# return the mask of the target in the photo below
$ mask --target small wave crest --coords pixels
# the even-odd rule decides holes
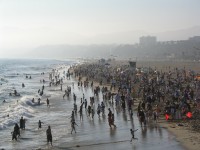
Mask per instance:
[[[4,78],[0,76],[0,83],[9,83],[7,82],[9,81]]]
[[[30,98],[26,97],[22,97],[19,101],[18,103],[11,104],[5,108],[1,108],[0,113],[0,130],[5,129],[7,127],[14,125],[14,124],[19,122],[19,120],[21,117],[22,116],[26,119],[28,120],[29,118],[33,117],[34,110],[33,110],[32,106],[34,106],[37,104],[32,103]]]

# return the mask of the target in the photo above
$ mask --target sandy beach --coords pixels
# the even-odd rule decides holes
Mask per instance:
[[[198,150],[200,146],[200,133],[192,130],[188,125],[186,120],[182,122],[184,126],[179,126],[177,125],[181,122],[177,121],[173,122],[163,120],[162,122],[159,122],[159,125],[163,127],[164,127],[171,132],[176,136],[177,140],[181,142],[181,144],[189,150]],[[170,65],[171,69],[175,67],[180,68],[184,68],[187,70],[194,70],[199,73],[200,73],[200,62],[189,62],[169,61],[165,61],[163,62],[138,62],[138,66],[155,67],[159,70],[161,70],[165,71],[170,69],[169,67]]]
[[[161,149],[172,150],[174,149],[179,150],[183,150],[185,149],[180,142],[177,141],[173,133],[169,133],[166,129],[159,125],[152,122],[146,127],[141,127],[139,122],[138,117],[136,112],[134,112],[133,119],[130,118],[128,111],[124,112],[120,109],[118,109],[109,101],[104,101],[106,106],[105,114],[98,118],[96,112],[94,119],[87,116],[87,113],[84,109],[83,120],[79,120],[79,113],[74,117],[78,125],[76,128],[77,129],[77,133],[70,134],[70,128],[68,127],[67,131],[68,133],[61,138],[60,141],[54,141],[54,147],[49,146],[44,149],[57,149],[76,150],[83,149],[81,150],[94,149],[102,150],[106,149],[110,150],[133,149],[146,149],[150,150]],[[87,87],[86,88],[77,86],[78,78],[72,78],[71,81],[75,83],[73,91],[77,93],[77,97],[81,97],[82,92],[84,93],[86,98],[93,95],[93,88]],[[110,128],[107,120],[108,108],[111,108],[115,115],[115,123],[117,126],[117,128]],[[137,128],[139,131],[135,133],[135,134],[138,139],[130,143],[130,128]],[[104,94],[100,93],[99,98],[95,97],[95,108],[103,99],[103,95]],[[63,107],[69,107],[73,105],[73,101],[72,99],[65,105],[64,103]],[[107,84],[105,85],[101,85],[100,86],[98,82],[94,82],[94,87],[98,86],[103,87],[108,87],[111,86]],[[81,81],[85,81],[86,77],[83,77]],[[53,111],[60,111],[60,107],[59,109],[51,110]],[[136,101],[134,108],[136,108],[137,103]],[[81,104],[79,99],[77,104]],[[52,128],[57,128],[55,124]],[[117,92],[114,89],[113,92]]]
[[[198,19],[200,0],[0,0],[0,137],[0,150],[200,150],[200,19]]]
[[[170,132],[176,136],[177,141],[178,141],[185,147],[189,150],[198,150],[200,145],[200,133],[192,130],[187,126],[178,126],[178,122],[175,122],[177,123],[162,121],[164,122],[159,122],[159,124],[160,126],[165,128]]]
[[[34,76],[32,80],[28,80],[29,82],[34,81],[35,90],[32,92],[35,93],[43,84],[39,81],[42,77],[46,82],[44,84],[44,95],[40,96],[36,93],[36,98],[41,98],[41,104],[39,107],[36,102],[31,101],[32,97],[26,97],[19,101],[19,104],[15,103],[16,107],[23,106],[30,109],[32,113],[30,116],[26,115],[26,130],[21,130],[21,137],[16,141],[12,141],[10,134],[8,135],[14,126],[10,126],[3,131],[4,141],[0,147],[0,149],[67,149],[71,150],[82,149],[96,149],[100,150],[106,149],[110,150],[133,149],[143,149],[154,150],[158,149],[169,150],[197,150],[199,147],[199,133],[192,130],[186,121],[166,121],[163,113],[161,113],[157,123],[151,119],[150,119],[146,125],[141,125],[137,110],[142,98],[135,96],[133,105],[131,107],[133,113],[131,114],[127,102],[125,110],[115,102],[115,95],[119,92],[117,87],[111,89],[111,84],[104,79],[100,78],[100,74],[96,73],[97,77],[94,79],[89,79],[83,74],[76,76],[74,67],[69,70],[72,73],[69,79],[66,74],[70,65],[60,65],[60,64],[55,67],[57,73],[63,78],[62,87],[60,84],[56,85],[55,84],[49,85],[49,74],[38,74]],[[163,70],[168,71],[174,67],[171,63],[161,62],[160,61],[156,67],[157,62],[138,62],[137,67],[145,67],[145,66]],[[75,115],[74,118],[78,126],[76,126],[76,133],[71,133],[72,110],[74,112],[74,103],[76,103],[79,110],[82,103],[83,105],[83,118],[81,119],[79,111]],[[53,147],[46,143],[46,129],[50,124],[53,137]],[[88,107],[85,108],[85,104],[81,102],[81,98],[86,99],[89,105],[93,106],[94,110],[94,118],[88,115]],[[116,127],[109,127],[108,116],[109,113],[108,108],[110,108],[115,117],[114,122]],[[127,66],[129,62],[121,61],[114,61],[109,63],[114,67],[119,68],[123,66]],[[97,113],[98,105],[102,103],[103,101],[105,105],[104,115],[101,111],[99,118]],[[130,142],[131,138],[130,129],[138,129],[135,133],[135,137],[139,139]],[[39,119],[44,122],[41,129],[38,130],[37,124]],[[95,62],[91,61],[83,64],[75,64],[79,67],[82,67]],[[193,66],[195,71],[195,65],[198,66],[198,64],[190,65],[181,65],[178,67],[189,67]],[[69,86],[71,90],[68,96],[63,97]],[[114,93],[113,98],[108,98],[109,92]],[[96,96],[95,94],[95,90],[98,86],[100,90]],[[48,98],[50,102],[50,107],[47,107],[46,100]],[[94,97],[94,103],[91,105],[91,97]],[[138,86],[135,84],[134,90],[137,91]],[[102,91],[106,86],[108,91]],[[76,101],[74,101],[74,93],[76,96]],[[178,124],[182,124],[184,126],[178,126]],[[90,85],[93,81],[93,86]],[[87,82],[89,84],[85,86]]]
[[[159,126],[166,129],[175,136],[177,141],[181,143],[186,149],[191,150],[198,150],[200,146],[200,133],[193,130],[189,126],[187,121],[181,121],[183,120],[175,121],[166,121],[164,116],[164,114],[158,122]],[[151,61],[147,62],[143,61],[139,61],[138,63],[137,61],[137,67],[142,68],[142,67],[146,67],[148,68],[150,67],[156,69],[154,70],[163,71],[169,71],[174,69],[175,68],[180,68],[188,70],[193,70],[199,73],[200,73],[200,62],[192,62],[172,61],[158,61],[160,62],[155,61]],[[128,65],[128,61],[114,61],[109,63],[114,66]],[[140,99],[136,98],[134,109],[136,109]],[[108,87],[108,90],[110,88],[110,84],[105,84],[101,85],[104,86]],[[99,82],[95,82],[95,86],[99,86]],[[116,93],[117,91],[116,89],[115,91],[111,91]],[[83,78],[82,81],[85,81],[85,78]]]

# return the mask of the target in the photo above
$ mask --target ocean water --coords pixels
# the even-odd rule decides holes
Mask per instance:
[[[83,96],[83,92],[86,98],[89,102],[89,97],[94,96],[93,89],[90,87],[83,88],[78,86],[76,81],[74,78],[66,79],[65,75],[70,65],[79,63],[81,62],[75,61],[41,60],[28,60],[0,59],[0,136],[0,149],[28,149],[60,149],[111,149],[119,150],[124,149],[134,149],[173,150],[173,149],[180,150],[185,149],[176,140],[174,136],[165,129],[154,125],[143,128],[141,128],[136,113],[134,113],[134,120],[130,120],[128,111],[124,112],[112,105],[110,101],[105,101],[105,114],[108,114],[108,106],[112,110],[116,117],[115,122],[117,126],[117,129],[110,129],[107,120],[107,115],[99,117],[96,112],[93,120],[89,116],[88,118],[86,108],[83,112],[83,120],[80,121],[79,114],[75,115],[75,120],[78,125],[76,134],[71,134],[71,127],[70,118],[74,102],[72,94],[76,93],[77,98],[76,102],[79,110],[80,104],[80,100]],[[12,141],[12,133],[15,123],[18,123],[22,115],[26,120],[26,129],[21,131],[21,137],[16,141]],[[49,73],[52,72],[52,69],[56,69],[56,73],[60,74],[60,78],[63,78],[62,91],[61,90],[61,86],[49,86]],[[130,144],[130,128],[137,128],[139,129],[135,136],[139,138],[138,143]],[[53,138],[53,147],[47,145],[46,131],[49,124],[51,127]],[[64,91],[68,85],[72,88],[72,93],[68,99],[66,96],[63,100]],[[103,100],[100,92],[99,97],[95,97],[95,103],[94,107],[96,111],[97,105]],[[44,95],[40,96],[37,89],[41,89],[44,84]],[[9,93],[13,93],[15,89],[21,96],[9,96]],[[38,122],[40,119],[43,123],[41,129],[38,129]],[[50,101],[50,107],[47,107],[46,101],[47,97]],[[37,105],[37,98],[41,98],[41,105]],[[44,79],[46,82],[43,84],[39,81]],[[35,98],[35,103],[31,102],[32,98]],[[31,79],[25,77],[26,75],[31,76]],[[24,83],[26,87],[22,88],[22,83]],[[6,103],[2,101],[6,99]],[[80,144],[80,148],[76,146]]]
[[[55,110],[55,114],[48,113],[46,107],[46,98],[50,99],[57,96],[55,90],[59,87],[54,87],[47,89],[49,85],[49,73],[54,69],[62,70],[63,73],[66,72],[69,66],[78,62],[68,60],[64,61],[56,60],[44,60],[34,59],[30,60],[26,59],[0,59],[0,134],[1,132],[0,148],[11,149],[26,149],[27,146],[33,147],[37,143],[39,146],[41,143],[37,141],[34,143],[32,139],[37,134],[36,138],[45,133],[44,131],[38,135],[37,124],[38,120],[41,120],[46,123],[45,126],[47,126],[48,120],[51,120],[47,114],[51,115],[54,117],[59,114]],[[22,136],[19,140],[21,140],[22,144],[20,144],[20,147],[12,145],[16,142],[11,141],[11,133],[13,130],[15,123],[20,123],[18,122],[22,115],[27,121],[26,131],[22,131]],[[38,89],[41,89],[43,85],[45,86],[44,95],[40,96],[38,93]],[[15,89],[21,96],[10,96],[9,93],[14,93]],[[41,104],[39,107],[37,104],[37,98],[41,98]],[[39,81],[44,79],[46,81],[44,84]],[[32,98],[34,98],[36,103],[32,103]],[[22,83],[24,83],[26,87],[22,88]],[[64,73],[60,75],[64,77]],[[62,95],[62,93],[58,93],[58,95]],[[23,141],[23,137],[27,137]],[[44,75],[40,74],[44,72]],[[32,79],[29,79],[30,75]],[[7,102],[2,102],[5,100]],[[43,110],[45,107],[45,111]]]

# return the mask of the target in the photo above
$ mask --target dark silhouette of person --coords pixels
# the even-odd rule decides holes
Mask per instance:
[[[46,131],[47,141],[47,145],[50,141],[52,147],[52,138],[51,127],[49,125],[48,128]]]

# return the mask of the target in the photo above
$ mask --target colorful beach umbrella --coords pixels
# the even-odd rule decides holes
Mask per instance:
[[[169,115],[167,114],[165,114],[165,119],[168,120],[169,120]]]
[[[189,118],[192,118],[192,114],[193,113],[189,112],[185,115]]]

